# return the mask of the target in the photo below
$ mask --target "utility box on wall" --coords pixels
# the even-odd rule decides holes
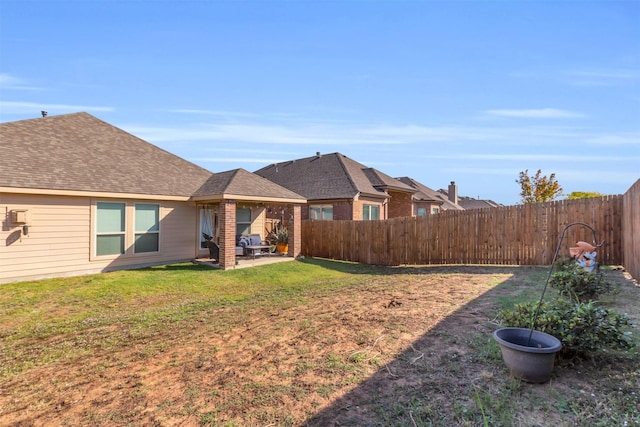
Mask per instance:
[[[14,225],[24,225],[28,223],[28,210],[26,209],[15,209],[10,211],[10,220],[13,226]]]

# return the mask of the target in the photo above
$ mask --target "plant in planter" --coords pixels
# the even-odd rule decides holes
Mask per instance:
[[[587,356],[598,351],[615,350],[627,351],[635,348],[630,331],[624,330],[633,326],[628,316],[624,314],[619,314],[598,305],[594,301],[584,302],[576,302],[563,298],[542,302],[536,326],[538,330],[557,337],[561,342],[563,346],[561,354],[565,357],[582,356]],[[501,323],[509,326],[524,328],[528,325],[537,308],[534,303],[518,304],[512,309],[500,311],[499,316]]]
[[[529,382],[542,383],[550,380],[556,354],[562,349],[562,343],[557,337],[541,331],[535,330],[540,315],[544,297],[566,232],[573,225],[584,225],[593,231],[595,243],[595,230],[591,227],[584,223],[576,222],[565,226],[560,237],[546,281],[539,301],[531,314],[526,320],[529,327],[509,327],[496,330],[493,335],[501,350],[505,363],[513,376]]]
[[[631,338],[631,332],[624,329],[633,327],[627,315],[615,313],[598,305],[592,298],[611,291],[613,286],[602,279],[601,274],[587,271],[583,268],[578,268],[575,263],[564,263],[558,272],[552,274],[554,264],[557,258],[557,250],[544,288],[549,284],[558,290],[558,297],[549,301],[543,301],[544,289],[539,303],[518,304],[512,309],[499,312],[500,323],[511,327],[495,330],[494,337],[501,348],[505,362],[515,376],[531,382],[544,382],[550,377],[556,351],[563,356],[586,356],[599,351],[616,350],[628,351],[636,347]],[[587,225],[583,223],[574,223],[568,225],[563,232],[558,247],[559,248],[566,229],[575,224]],[[541,340],[535,336],[545,338]]]
[[[287,253],[288,251],[288,231],[286,228],[282,228],[276,232],[276,243],[277,251],[280,253]]]

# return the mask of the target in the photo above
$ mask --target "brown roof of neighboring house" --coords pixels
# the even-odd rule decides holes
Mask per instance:
[[[481,209],[484,208],[499,207],[503,206],[503,205],[487,199],[477,199],[467,196],[458,196],[458,204],[465,210]],[[448,199],[449,193],[448,191],[443,189],[439,189],[438,192]]]
[[[395,190],[413,193],[417,191],[410,186],[400,181],[373,168],[362,169],[362,171],[365,175],[373,186],[378,189]]]
[[[457,202],[466,210],[478,209],[496,207],[503,206],[491,200],[477,199],[472,198],[467,196],[461,196]]]
[[[331,153],[277,163],[265,167],[255,171],[256,174],[264,177],[303,196],[309,200],[351,199],[359,194],[388,197],[387,189],[391,189],[414,193],[414,189],[375,169],[370,168],[347,157],[340,153]]]
[[[101,120],[87,113],[77,113],[4,123],[0,124],[0,152],[2,156],[0,167],[0,187],[49,191],[70,191],[181,197],[187,198],[196,195],[202,200],[208,195],[214,196],[229,195],[252,196],[261,199],[285,199],[305,202],[303,197],[243,169],[215,174]]]
[[[409,177],[401,177],[396,179],[416,189],[417,191],[414,195],[414,200],[429,202],[435,202],[440,204],[443,210],[463,210],[464,208],[451,202],[445,195]]]

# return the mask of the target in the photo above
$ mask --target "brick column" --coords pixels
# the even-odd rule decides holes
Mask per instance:
[[[302,244],[301,241],[301,205],[295,204],[293,207],[293,221],[289,224],[288,231],[289,235],[288,250],[288,255],[296,258],[301,255]]]
[[[232,200],[227,200],[220,202],[219,209],[220,245],[220,254],[219,265],[221,269],[228,269],[235,268],[236,222],[236,201]]]

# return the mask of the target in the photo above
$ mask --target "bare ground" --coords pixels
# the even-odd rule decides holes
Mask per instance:
[[[0,424],[22,426],[76,425],[189,426],[207,425],[270,426],[482,425],[482,410],[494,425],[504,425],[510,419],[513,425],[572,425],[577,410],[583,410],[582,420],[600,405],[606,405],[611,396],[600,396],[603,369],[612,371],[607,379],[626,389],[640,386],[638,358],[618,358],[556,366],[551,382],[540,385],[523,384],[509,376],[491,339],[498,298],[535,287],[547,270],[541,268],[475,267],[415,267],[387,269],[387,274],[364,276],[362,281],[336,291],[319,291],[278,309],[257,305],[241,309],[234,307],[200,312],[195,320],[164,325],[154,334],[139,337],[126,327],[96,330],[92,340],[108,340],[114,336],[130,336],[129,344],[105,351],[97,344],[95,352],[79,359],[36,367],[0,386]],[[638,288],[620,270],[608,273],[636,299],[631,305],[628,298],[617,301],[638,316]],[[88,345],[66,337],[55,337],[34,347],[65,345]],[[500,411],[518,411],[506,419]],[[500,398],[505,395],[522,397],[522,401],[514,402],[512,397]],[[630,405],[640,405],[637,393]]]

